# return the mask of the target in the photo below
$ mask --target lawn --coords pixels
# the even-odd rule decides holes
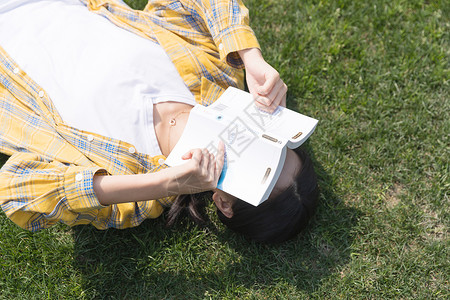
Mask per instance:
[[[266,246],[250,242],[226,230],[215,217],[213,206],[207,210],[212,220],[201,228],[187,222],[170,229],[165,228],[163,219],[149,220],[134,229],[99,231],[89,226],[69,227],[61,225],[36,233],[27,232],[14,225],[1,213],[0,220],[0,298],[5,299],[168,299],[250,299],[357,298],[448,299],[450,295],[449,235],[450,143],[449,57],[450,7],[445,1],[399,0],[352,1],[348,0],[247,0],[252,25],[260,41],[266,60],[277,68],[289,88],[287,106],[321,121],[305,147],[313,158],[319,177],[321,202],[316,216],[306,231],[296,239],[278,246]],[[126,1],[135,8],[142,8],[146,1]],[[8,158],[0,155],[0,166]]]

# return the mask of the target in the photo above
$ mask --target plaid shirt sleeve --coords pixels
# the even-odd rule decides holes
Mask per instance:
[[[203,29],[204,32],[209,32],[218,50],[221,60],[226,61],[231,66],[235,68],[243,68],[244,66],[240,57],[236,51],[254,47],[258,48],[260,47],[253,31],[249,25],[249,12],[241,0],[182,0],[178,1],[156,0],[151,0],[143,11],[149,11],[162,16],[169,16],[171,11],[179,10],[180,6],[188,12],[189,16],[184,17],[184,22],[189,24],[193,28]]]
[[[93,174],[106,174],[105,170],[98,167],[85,167],[69,165],[56,161],[51,161],[39,155],[30,153],[15,153],[2,168],[0,174],[0,182],[4,183],[0,187],[0,202],[5,213],[10,219],[23,228],[33,231],[50,226],[60,221],[70,225],[77,224],[82,214],[90,214],[89,220],[94,219],[97,212],[104,207],[98,201],[93,189]]]

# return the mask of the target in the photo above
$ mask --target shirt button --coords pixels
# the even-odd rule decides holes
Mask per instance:
[[[222,50],[223,48],[224,47],[222,43],[220,43],[218,48],[220,49],[218,50]]]
[[[129,153],[134,154],[136,151],[137,150],[133,147],[131,147],[128,149]]]
[[[94,140],[94,136],[90,134],[87,136],[87,140],[90,142],[92,142]]]
[[[20,69],[16,67],[17,68],[14,68],[13,72],[14,74],[18,74],[20,71]]]
[[[42,91],[39,91],[39,97],[42,98],[44,97],[44,91],[40,90]]]
[[[78,180],[78,182],[83,180],[83,174],[79,173],[77,174],[76,174],[75,179],[77,182]]]
[[[158,164],[161,165],[165,163],[165,160],[162,158],[161,157],[158,161]]]

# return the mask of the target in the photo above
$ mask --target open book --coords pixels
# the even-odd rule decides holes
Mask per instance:
[[[169,166],[181,165],[187,161],[181,159],[182,155],[194,148],[206,148],[216,156],[219,139],[225,143],[225,161],[222,173],[217,188],[222,190],[251,204],[257,206],[268,198],[282,170],[286,155],[286,146],[292,149],[298,147],[313,133],[318,121],[283,107],[278,107],[271,115],[255,107],[253,96],[245,91],[230,87],[225,91],[221,97],[208,107],[197,105],[192,109],[183,134],[165,162]]]

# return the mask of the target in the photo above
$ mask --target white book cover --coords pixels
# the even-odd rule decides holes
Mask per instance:
[[[264,112],[255,106],[253,96],[245,91],[230,87],[214,103],[207,107],[198,104],[192,109],[183,134],[166,160],[166,165],[175,166],[187,162],[181,159],[182,155],[192,149],[199,148],[206,148],[216,156],[218,143],[221,139],[225,145],[225,164],[217,188],[222,190],[251,204],[257,206],[268,198],[282,170],[286,155],[286,146],[292,149],[299,147],[313,132],[318,122],[317,120],[282,107],[278,107],[272,114]]]

